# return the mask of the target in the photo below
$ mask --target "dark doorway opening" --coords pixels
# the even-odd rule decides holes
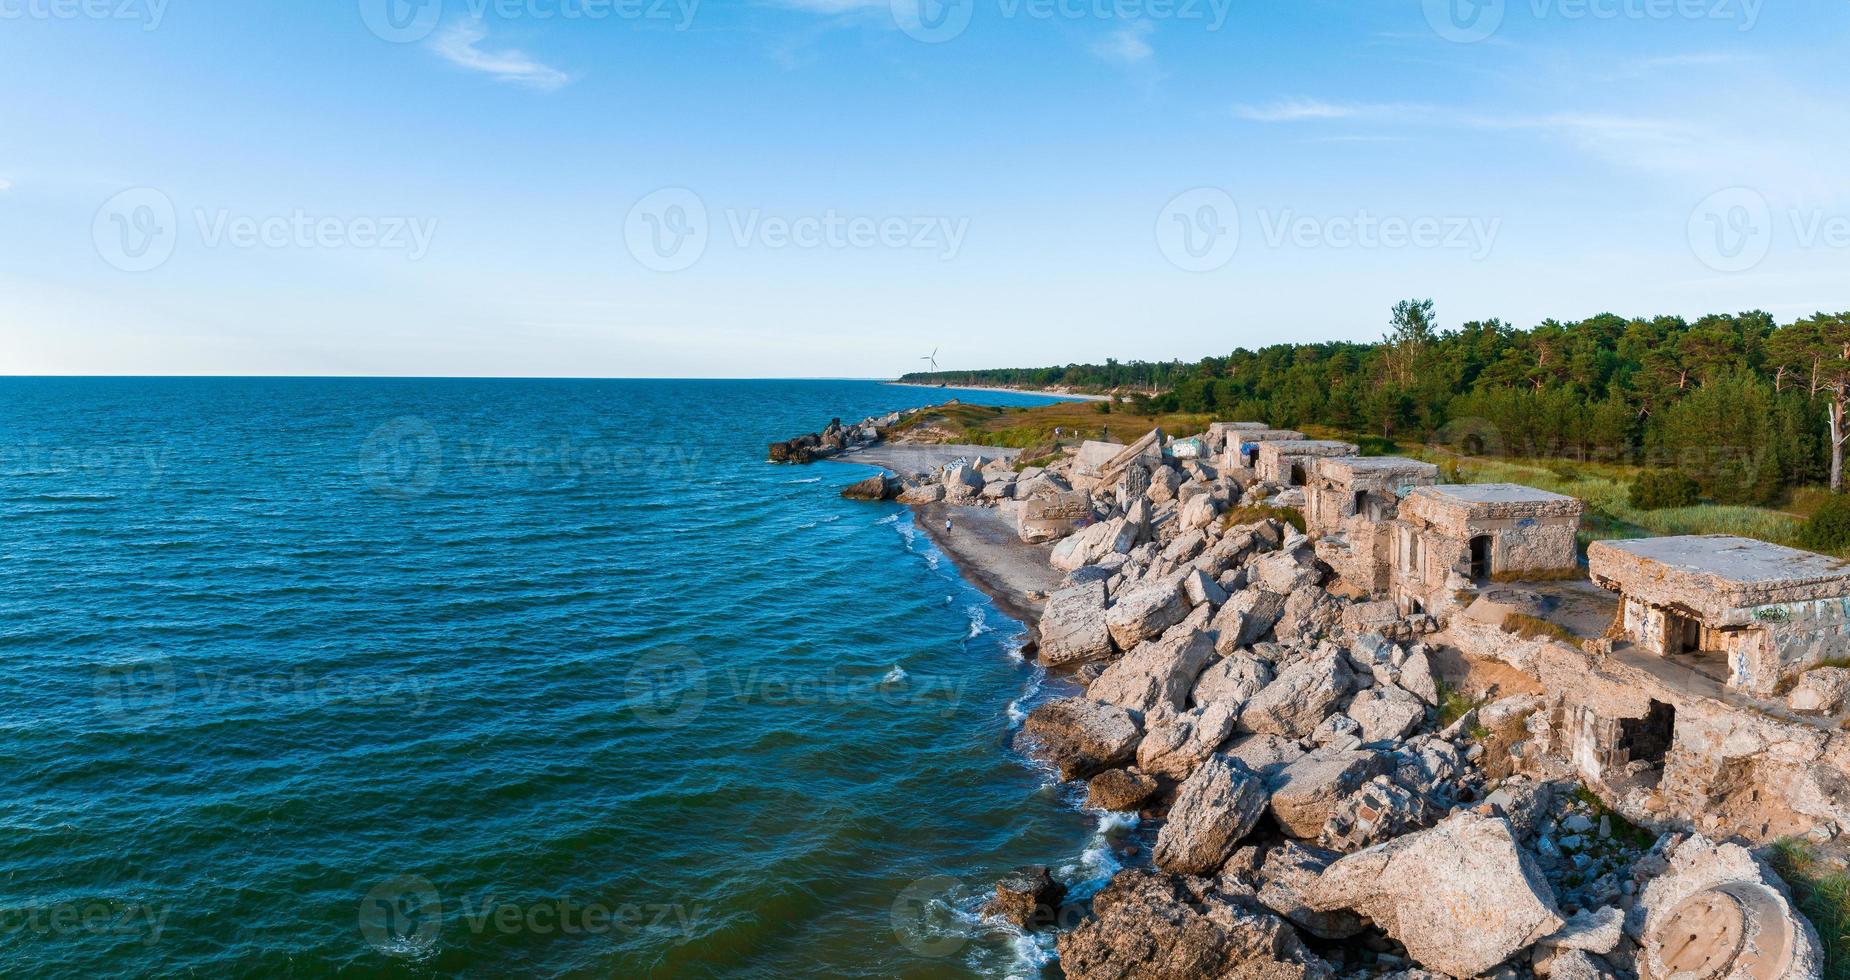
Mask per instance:
[[[1651,699],[1646,716],[1640,719],[1623,719],[1619,721],[1620,735],[1618,748],[1625,750],[1627,761],[1642,761],[1657,765],[1662,764],[1673,742],[1675,715],[1674,706]]]
[[[1368,504],[1368,493],[1365,491],[1358,491],[1355,493],[1354,506],[1354,511],[1356,515],[1365,516],[1370,516]]]
[[[1666,655],[1692,654],[1700,650],[1700,627],[1698,622],[1694,619],[1673,613],[1665,612],[1664,617],[1664,649]]]
[[[1474,582],[1489,578],[1492,572],[1492,538],[1487,535],[1481,535],[1471,539],[1469,546],[1470,550],[1470,563],[1469,576]]]
[[[1293,464],[1290,469],[1290,478],[1293,485],[1302,486],[1307,483],[1305,465],[1300,464]]]

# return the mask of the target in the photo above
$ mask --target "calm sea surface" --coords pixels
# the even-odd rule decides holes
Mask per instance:
[[[1023,863],[1047,863],[1074,883],[1109,873],[1108,823],[1078,810],[1006,744],[1040,680],[1012,651],[1017,632],[914,528],[904,507],[840,501],[835,491],[869,472],[858,465],[765,465],[765,444],[826,423],[942,400],[947,393],[855,382],[0,379],[0,975],[905,977],[1039,975],[1047,952],[1028,939],[976,927],[967,912],[998,875]],[[1044,399],[962,392],[967,400],[1030,404]]]

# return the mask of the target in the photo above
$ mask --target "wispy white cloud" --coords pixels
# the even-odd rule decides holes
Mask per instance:
[[[441,57],[458,67],[487,74],[499,80],[548,91],[555,90],[570,82],[570,76],[564,72],[539,62],[519,50],[511,49],[490,52],[479,47],[488,35],[487,28],[480,19],[471,18],[458,21],[436,35],[429,43],[430,48]]]
[[[1239,104],[1232,110],[1238,118],[1261,123],[1283,123],[1331,120],[1351,120],[1367,123],[1395,122],[1433,113],[1435,107],[1408,103],[1343,103],[1301,97],[1286,99],[1263,105]]]
[[[0,192],[5,192],[11,190],[13,186],[11,181],[5,178],[0,178]]]
[[[839,14],[856,12],[876,8],[885,9],[889,8],[890,0],[772,0],[773,5],[797,10],[821,14]]]
[[[1127,65],[1141,64],[1153,57],[1154,51],[1147,39],[1153,34],[1154,28],[1148,21],[1133,21],[1094,42],[1090,48],[1096,56],[1106,61]]]

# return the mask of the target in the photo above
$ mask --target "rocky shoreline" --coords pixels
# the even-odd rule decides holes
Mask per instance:
[[[1017,746],[1085,785],[1089,808],[1138,814],[1152,845],[1094,896],[1073,903],[1043,868],[1023,868],[999,882],[987,913],[1025,928],[1056,929],[1061,970],[1075,980],[1222,978],[1442,977],[1769,980],[1820,976],[1820,941],[1769,864],[1742,843],[1679,833],[1652,834],[1629,824],[1574,780],[1571,768],[1537,754],[1527,733],[1540,699],[1524,693],[1484,701],[1459,712],[1429,641],[1439,623],[1345,596],[1288,509],[1303,493],[1214,467],[1225,431],[1175,446],[1159,430],[1126,447],[1093,443],[1047,467],[1016,469],[1009,460],[960,457],[931,471],[881,474],[846,495],[908,502],[929,528],[947,508],[986,509],[1057,576],[1041,599],[1023,593],[1040,663],[1070,679],[1078,692],[1033,709],[1017,735]],[[986,593],[981,556],[945,547]]]

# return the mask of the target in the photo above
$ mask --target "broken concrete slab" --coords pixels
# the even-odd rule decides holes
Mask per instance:
[[[1173,873],[1213,876],[1241,841],[1250,833],[1266,810],[1267,793],[1265,780],[1238,761],[1218,754],[1208,759],[1182,784],[1168,818],[1158,835],[1152,858],[1158,867]]]
[[[1267,781],[1271,795],[1270,809],[1281,828],[1292,837],[1314,841],[1320,837],[1337,806],[1369,780],[1382,773],[1387,765],[1387,758],[1378,752],[1318,749],[1292,762]]]
[[[1435,827],[1351,854],[1332,864],[1305,899],[1311,908],[1324,911],[1348,909],[1366,916],[1403,945],[1419,964],[1457,977],[1482,975],[1564,924],[1545,878],[1532,859],[1520,848],[1506,821],[1465,811],[1455,814]]]

